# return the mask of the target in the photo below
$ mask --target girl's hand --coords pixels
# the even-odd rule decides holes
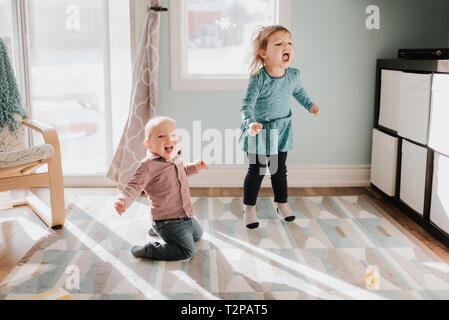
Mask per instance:
[[[254,122],[249,125],[249,132],[250,136],[256,136],[263,127],[263,125],[257,122]]]
[[[197,160],[195,164],[196,171],[198,172],[204,169],[208,169],[208,167],[206,163],[202,160]]]
[[[310,108],[310,113],[311,113],[317,116],[321,115],[321,110],[319,106],[315,105]]]
[[[124,199],[118,198],[114,204],[114,207],[118,214],[121,215],[126,211],[126,204]]]

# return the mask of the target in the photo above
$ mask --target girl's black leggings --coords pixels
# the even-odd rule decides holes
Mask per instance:
[[[271,182],[274,194],[274,201],[278,203],[286,203],[288,198],[287,175],[286,161],[287,157],[287,152],[280,152],[276,155],[271,155],[269,156],[252,154],[248,153],[247,155],[249,160],[249,168],[244,181],[244,204],[254,206],[256,203],[258,195],[266,170],[268,163],[268,168],[271,175]]]

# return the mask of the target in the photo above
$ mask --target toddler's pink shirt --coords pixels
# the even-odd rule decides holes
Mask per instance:
[[[172,161],[167,161],[158,155],[152,154],[141,161],[131,180],[117,197],[124,200],[128,209],[143,190],[151,202],[151,213],[153,221],[180,218],[187,216],[192,217],[194,213],[190,197],[190,192],[187,177],[197,173],[195,163],[184,165],[179,152]]]

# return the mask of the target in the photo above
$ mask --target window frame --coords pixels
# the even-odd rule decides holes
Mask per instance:
[[[247,87],[248,75],[191,75],[187,74],[188,29],[187,0],[170,0],[170,27],[171,49],[171,90],[186,90],[190,91],[209,90],[243,90]],[[276,23],[290,28],[291,20],[291,0],[277,0],[277,19]]]

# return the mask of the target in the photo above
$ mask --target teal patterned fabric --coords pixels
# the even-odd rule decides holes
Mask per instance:
[[[7,125],[11,133],[17,129],[18,123],[14,116],[15,113],[20,114],[24,119],[26,116],[26,111],[22,104],[20,94],[16,80],[7,51],[6,45],[0,37],[0,127],[4,129]]]
[[[246,94],[243,100],[243,105],[241,110],[243,122],[241,126],[239,141],[242,149],[245,152],[268,155],[289,151],[293,148],[293,135],[291,119],[292,113],[290,102],[292,95],[308,112],[314,104],[311,100],[302,86],[300,78],[300,70],[293,68],[287,68],[284,77],[275,78],[269,75],[264,67],[258,74],[250,78]],[[253,137],[248,134],[249,126],[252,122],[258,122],[262,124],[263,128],[257,136]]]

